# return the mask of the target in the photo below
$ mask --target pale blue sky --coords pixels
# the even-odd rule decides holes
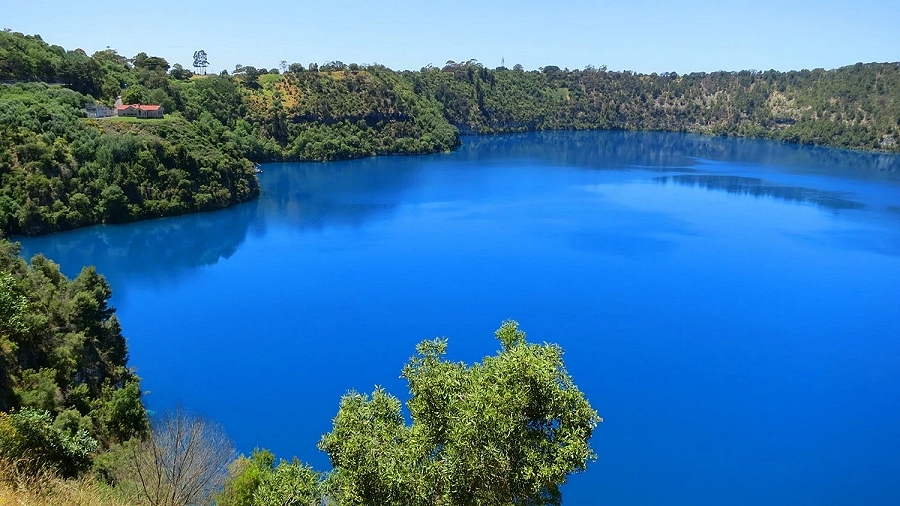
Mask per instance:
[[[282,60],[304,64],[340,60],[346,63],[380,63],[395,69],[418,69],[429,64],[441,67],[446,61],[475,59],[489,67],[520,63],[528,69],[551,65],[572,68],[607,65],[610,70],[631,70],[644,73],[758,69],[833,68],[858,62],[900,61],[900,3],[896,0],[812,1],[737,0],[652,2],[639,0],[612,2],[578,0],[556,1],[393,0],[248,1],[172,0],[139,1],[83,0],[0,0],[0,27],[40,36],[67,49],[82,48],[90,54],[110,46],[129,58],[142,51],[191,67],[193,51],[203,49],[208,53],[212,71],[232,70],[236,64],[273,68]]]

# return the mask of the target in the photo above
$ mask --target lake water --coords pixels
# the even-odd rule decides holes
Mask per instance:
[[[73,277],[83,264],[93,264],[109,279],[132,357],[153,411],[182,405],[222,423],[244,453],[258,446],[327,469],[327,457],[314,448],[348,389],[370,392],[376,384],[405,399],[405,383],[397,376],[419,340],[446,335],[451,360],[477,361],[500,348],[492,333],[504,319],[516,318],[533,342],[556,342],[564,348],[570,373],[604,419],[591,441],[600,458],[564,487],[564,505],[621,504],[900,504],[900,157],[743,140],[677,134],[610,132],[555,132],[466,138],[454,153],[419,157],[387,157],[335,163],[271,164],[263,166],[261,199],[223,211],[119,226],[103,226],[22,241],[25,256],[43,251]]]

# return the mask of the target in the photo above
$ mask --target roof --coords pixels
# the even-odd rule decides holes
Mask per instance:
[[[123,105],[116,106],[116,110],[124,110],[130,107],[140,110],[149,111],[156,111],[160,109],[161,105],[154,105],[132,104],[127,104]]]

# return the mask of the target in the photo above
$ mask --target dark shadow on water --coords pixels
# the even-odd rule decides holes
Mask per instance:
[[[435,157],[424,156],[420,157],[383,157],[341,162],[319,163],[285,163],[264,165],[260,180],[263,193],[260,202],[258,215],[260,222],[255,227],[270,222],[287,223],[296,228],[319,228],[329,225],[345,225],[356,226],[376,216],[389,214],[397,207],[403,191],[414,181],[417,171]]]
[[[785,201],[807,203],[833,210],[861,209],[865,206],[861,203],[843,198],[840,193],[824,191],[809,188],[780,186],[770,184],[759,178],[717,175],[702,175],[688,174],[684,175],[667,176],[652,178],[657,182],[663,184],[674,184],[682,186],[725,191],[732,194],[777,198]]]
[[[180,275],[195,268],[216,263],[222,258],[228,258],[236,252],[245,239],[258,207],[258,201],[252,201],[222,211],[194,214],[122,225],[103,225],[47,236],[21,239],[23,257],[28,258],[38,253],[60,262],[64,272],[70,276],[76,275],[82,266],[95,265],[114,287],[119,286],[118,280],[124,277],[161,281],[177,279]]]
[[[690,157],[690,153],[677,148],[682,142],[681,137],[650,132],[631,132],[625,131],[591,132],[548,131],[531,133],[465,137],[457,155],[464,160],[482,162],[498,159],[537,159],[552,165],[602,169],[624,169],[637,166],[646,169],[671,169],[677,166],[682,172],[699,163]]]
[[[345,162],[323,163],[267,164],[260,178],[263,194],[260,199],[216,212],[193,214],[121,225],[104,225],[40,237],[13,238],[22,242],[22,257],[29,258],[38,253],[61,263],[62,270],[69,276],[77,275],[82,266],[95,265],[115,288],[122,277],[158,282],[173,280],[198,267],[216,264],[220,259],[232,257],[249,234],[264,236],[270,223],[286,224],[293,228],[321,228],[328,225],[358,225],[372,218],[390,213],[397,205],[400,193],[414,178],[415,170],[428,161],[427,157],[385,157]]]

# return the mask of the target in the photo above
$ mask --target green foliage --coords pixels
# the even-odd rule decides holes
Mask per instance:
[[[39,81],[61,83],[81,93],[94,94],[99,92],[98,82],[101,76],[98,64],[81,50],[67,51],[58,46],[50,46],[37,35],[29,36],[3,29],[0,33],[0,80]]]
[[[52,410],[56,406],[57,388],[55,377],[57,372],[53,369],[48,369],[33,370],[27,369],[23,371],[18,382],[19,387],[15,389],[18,399],[18,404],[23,407],[46,411]]]
[[[320,481],[320,475],[307,466],[302,464],[296,459],[290,463],[283,461],[270,473],[265,475],[253,495],[252,505],[257,506],[317,506],[321,504]]]
[[[273,475],[274,455],[267,450],[255,449],[250,457],[241,456],[229,466],[229,476],[224,484],[222,492],[218,494],[215,501],[218,506],[252,506],[254,495],[264,480],[268,479]]]
[[[5,317],[0,324],[0,391],[0,411],[23,409],[19,413],[44,413],[54,428],[75,436],[81,430],[105,446],[144,434],[148,428],[137,377],[126,367],[127,351],[114,310],[108,304],[111,293],[108,283],[91,267],[86,268],[73,280],[66,279],[56,264],[39,255],[33,258],[30,266],[18,257],[17,246],[0,239],[0,311]]]
[[[322,503],[322,486],[320,474],[295,459],[291,462],[282,461],[275,467],[274,462],[274,455],[267,450],[256,449],[249,458],[242,456],[232,463],[229,470],[229,477],[226,481],[222,491],[216,498],[216,505],[221,506],[316,506]]]
[[[238,64],[233,75],[196,76],[162,58],[140,53],[130,60],[109,49],[91,55],[48,45],[39,37],[6,31],[0,33],[0,80],[57,82],[69,89],[21,84],[0,87],[0,230],[8,234],[37,234],[102,222],[113,223],[222,208],[257,196],[259,192],[251,163],[276,160],[334,160],[388,154],[414,154],[447,151],[459,145],[459,133],[489,133],[555,129],[613,129],[687,131],[719,135],[752,136],[849,148],[900,152],[900,67],[896,64],[859,64],[832,70],[640,74],[599,69],[569,70],[551,66],[527,72],[520,67],[488,69],[474,60],[413,72],[334,61],[319,65],[282,64],[282,72]],[[166,120],[85,120],[81,109],[99,99],[109,104],[120,94],[126,103],[160,103],[169,114]]]
[[[66,477],[72,477],[87,469],[91,462],[91,456],[98,448],[98,442],[90,436],[88,431],[80,428],[74,433],[55,426],[49,412],[25,408],[20,411],[9,413],[0,413],[0,458],[17,463],[17,465],[31,473],[36,473],[44,469],[51,469]]]
[[[796,142],[862,149],[900,150],[900,67],[896,64],[860,64],[827,71],[821,69],[786,72],[756,71],[697,73],[679,76],[673,73],[643,75],[630,72],[611,72],[591,68],[571,71],[550,67],[530,72],[501,68],[490,70],[472,61],[464,63],[449,62],[443,69],[430,68],[404,73],[418,93],[434,97],[442,103],[449,121],[465,132],[487,133],[553,129],[612,129],[690,131],[713,134],[764,137]]]
[[[146,411],[142,403],[139,385],[136,379],[127,380],[122,388],[114,388],[111,384],[104,385],[103,394],[100,402],[95,402],[93,406],[92,415],[97,418],[102,431],[103,439],[109,441],[125,441],[137,435],[144,434],[148,428]]]
[[[408,154],[446,151],[459,144],[458,131],[443,118],[441,105],[435,100],[415,94],[408,82],[395,73],[375,67],[362,69],[356,65],[357,70],[334,70],[327,72],[306,72],[260,76],[253,88],[245,85],[242,89],[246,120],[282,146],[284,158],[303,160],[330,160],[399,153]]]
[[[250,142],[236,142],[216,120],[193,123],[177,118],[150,124],[122,122],[115,119],[84,120],[79,110],[91,100],[77,93],[40,84],[0,86],[0,226],[5,234],[34,234],[68,229],[98,223],[116,223],[221,208],[254,198],[260,192],[252,164],[242,153],[264,151]]]
[[[567,373],[562,360],[562,351],[558,346],[528,344],[514,321],[505,322],[496,333],[504,348],[498,354],[472,366],[445,361],[446,340],[424,341],[417,346],[417,353],[404,368],[402,376],[409,382],[411,397],[407,404],[413,423],[406,425],[399,400],[379,388],[369,397],[353,392],[344,396],[331,433],[325,435],[318,446],[329,455],[335,471],[329,479],[339,504],[454,505],[560,504],[559,488],[571,473],[581,471],[595,456],[588,443],[594,428],[601,420]]]
[[[20,336],[27,332],[24,320],[24,316],[27,309],[27,298],[23,293],[16,278],[9,272],[0,271],[0,346],[9,347]]]

